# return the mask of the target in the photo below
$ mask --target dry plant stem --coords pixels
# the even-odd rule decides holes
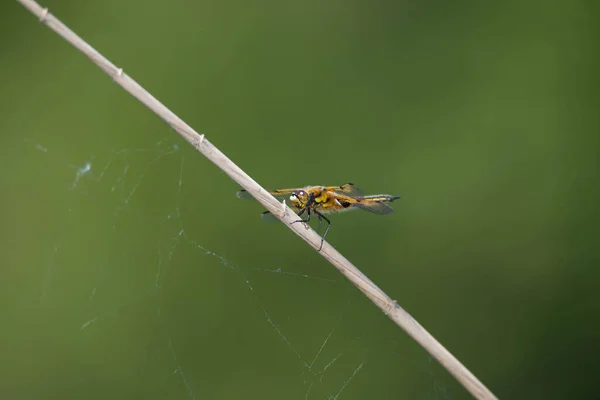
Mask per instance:
[[[88,57],[115,81],[159,116],[193,146],[257,199],[262,205],[314,248],[319,249],[321,237],[305,224],[291,224],[298,219],[296,214],[279,202],[207,140],[195,131],[121,70],[115,66],[37,3],[30,0],[17,0],[44,23]],[[357,287],[391,319],[404,330],[434,357],[477,399],[497,399],[494,395],[462,364],[415,320],[402,308],[329,244],[325,242],[320,253]]]

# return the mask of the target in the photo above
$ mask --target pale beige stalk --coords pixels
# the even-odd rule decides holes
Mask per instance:
[[[288,227],[315,249],[319,249],[321,238],[317,233],[304,224],[291,224],[298,219],[294,212],[278,201],[206,139],[203,134],[199,134],[155,98],[137,83],[98,52],[33,0],[17,0],[49,27],[89,58],[116,82],[160,117],[201,153],[226,173],[236,182],[253,196],[268,210],[276,216]],[[319,253],[331,263],[391,319],[403,329],[434,357],[477,399],[496,399],[493,393],[488,389],[461,363],[414,319],[402,308],[329,244],[325,242],[322,249]]]

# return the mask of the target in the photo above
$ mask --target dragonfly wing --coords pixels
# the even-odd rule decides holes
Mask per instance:
[[[360,197],[364,196],[364,194],[362,190],[355,185],[351,183],[347,183],[337,187],[325,187],[325,190],[329,190],[332,191],[352,197]]]
[[[323,190],[327,191],[331,191],[343,194],[352,197],[363,197],[363,191],[351,183],[347,183],[340,186],[334,186],[324,187]],[[288,189],[280,189],[269,191],[269,193],[280,200],[290,195],[295,191],[301,189],[297,188],[290,188]],[[241,199],[253,199],[253,197],[244,189],[237,191],[236,196]]]
[[[270,222],[277,221],[277,217],[276,217],[271,213],[268,211],[266,211],[261,214],[261,219],[265,221]]]
[[[367,204],[363,203],[355,203],[355,207],[373,213],[383,215],[393,213],[394,209],[388,205],[384,203],[371,203]]]
[[[274,197],[283,197],[291,194],[295,191],[300,189],[296,188],[291,188],[289,189],[280,189],[269,191]]]
[[[269,193],[280,200],[281,200],[286,197],[290,194],[297,189],[283,189],[279,190],[269,191]],[[236,195],[239,199],[250,200],[254,200],[254,198],[249,192],[244,189],[237,191]]]
[[[279,200],[287,199],[288,196],[298,189],[280,189],[278,190],[269,191],[269,193]],[[243,199],[254,200],[254,197],[250,195],[250,193],[244,189],[237,191],[236,195],[239,199]],[[261,214],[261,219],[268,221],[275,221],[278,219],[274,215],[267,211],[266,211]],[[293,206],[289,208],[291,208],[296,212],[297,212]]]
[[[239,190],[236,194],[236,197],[240,199],[247,200],[254,200],[254,199],[250,194],[249,192],[244,189],[241,189],[243,190]]]
[[[261,219],[269,222],[276,221],[279,219],[278,218],[268,211],[264,211],[261,215]],[[297,214],[299,210],[293,207],[289,207],[293,212]]]

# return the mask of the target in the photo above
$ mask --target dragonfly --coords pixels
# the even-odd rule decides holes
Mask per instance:
[[[389,214],[395,210],[388,204],[401,197],[386,194],[364,195],[363,191],[350,182],[339,186],[309,186],[302,188],[281,189],[269,191],[271,195],[281,200],[288,196],[294,210],[300,218],[306,213],[306,218],[300,219],[293,223],[303,222],[308,223],[311,219],[311,215],[315,215],[319,222],[317,232],[320,233],[322,220],[328,224],[321,238],[321,243],[318,252],[322,249],[323,243],[331,226],[331,221],[324,215],[327,214],[358,209],[367,211],[376,214]],[[254,199],[246,190],[237,191],[237,197],[243,199]],[[275,218],[268,210],[262,213],[262,219],[271,219]]]

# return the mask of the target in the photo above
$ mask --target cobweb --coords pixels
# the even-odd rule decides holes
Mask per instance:
[[[385,317],[325,262],[320,277],[300,263],[281,259],[264,266],[255,255],[234,252],[226,257],[225,238],[210,238],[215,225],[196,216],[203,201],[185,188],[203,177],[189,170],[190,160],[200,156],[173,134],[146,147],[117,149],[103,154],[86,154],[28,137],[23,143],[38,169],[32,172],[33,183],[52,192],[46,213],[51,215],[43,266],[39,271],[39,308],[53,316],[52,329],[60,332],[59,346],[70,354],[71,366],[55,379],[75,397],[93,394],[98,397],[196,399],[208,398],[339,399],[382,398],[447,399],[458,398],[454,381],[401,331],[389,323],[389,334],[372,333],[371,324],[386,325]],[[260,214],[260,207],[242,204],[248,213]],[[49,182],[47,170],[61,172]],[[236,202],[234,190],[226,195]]]

